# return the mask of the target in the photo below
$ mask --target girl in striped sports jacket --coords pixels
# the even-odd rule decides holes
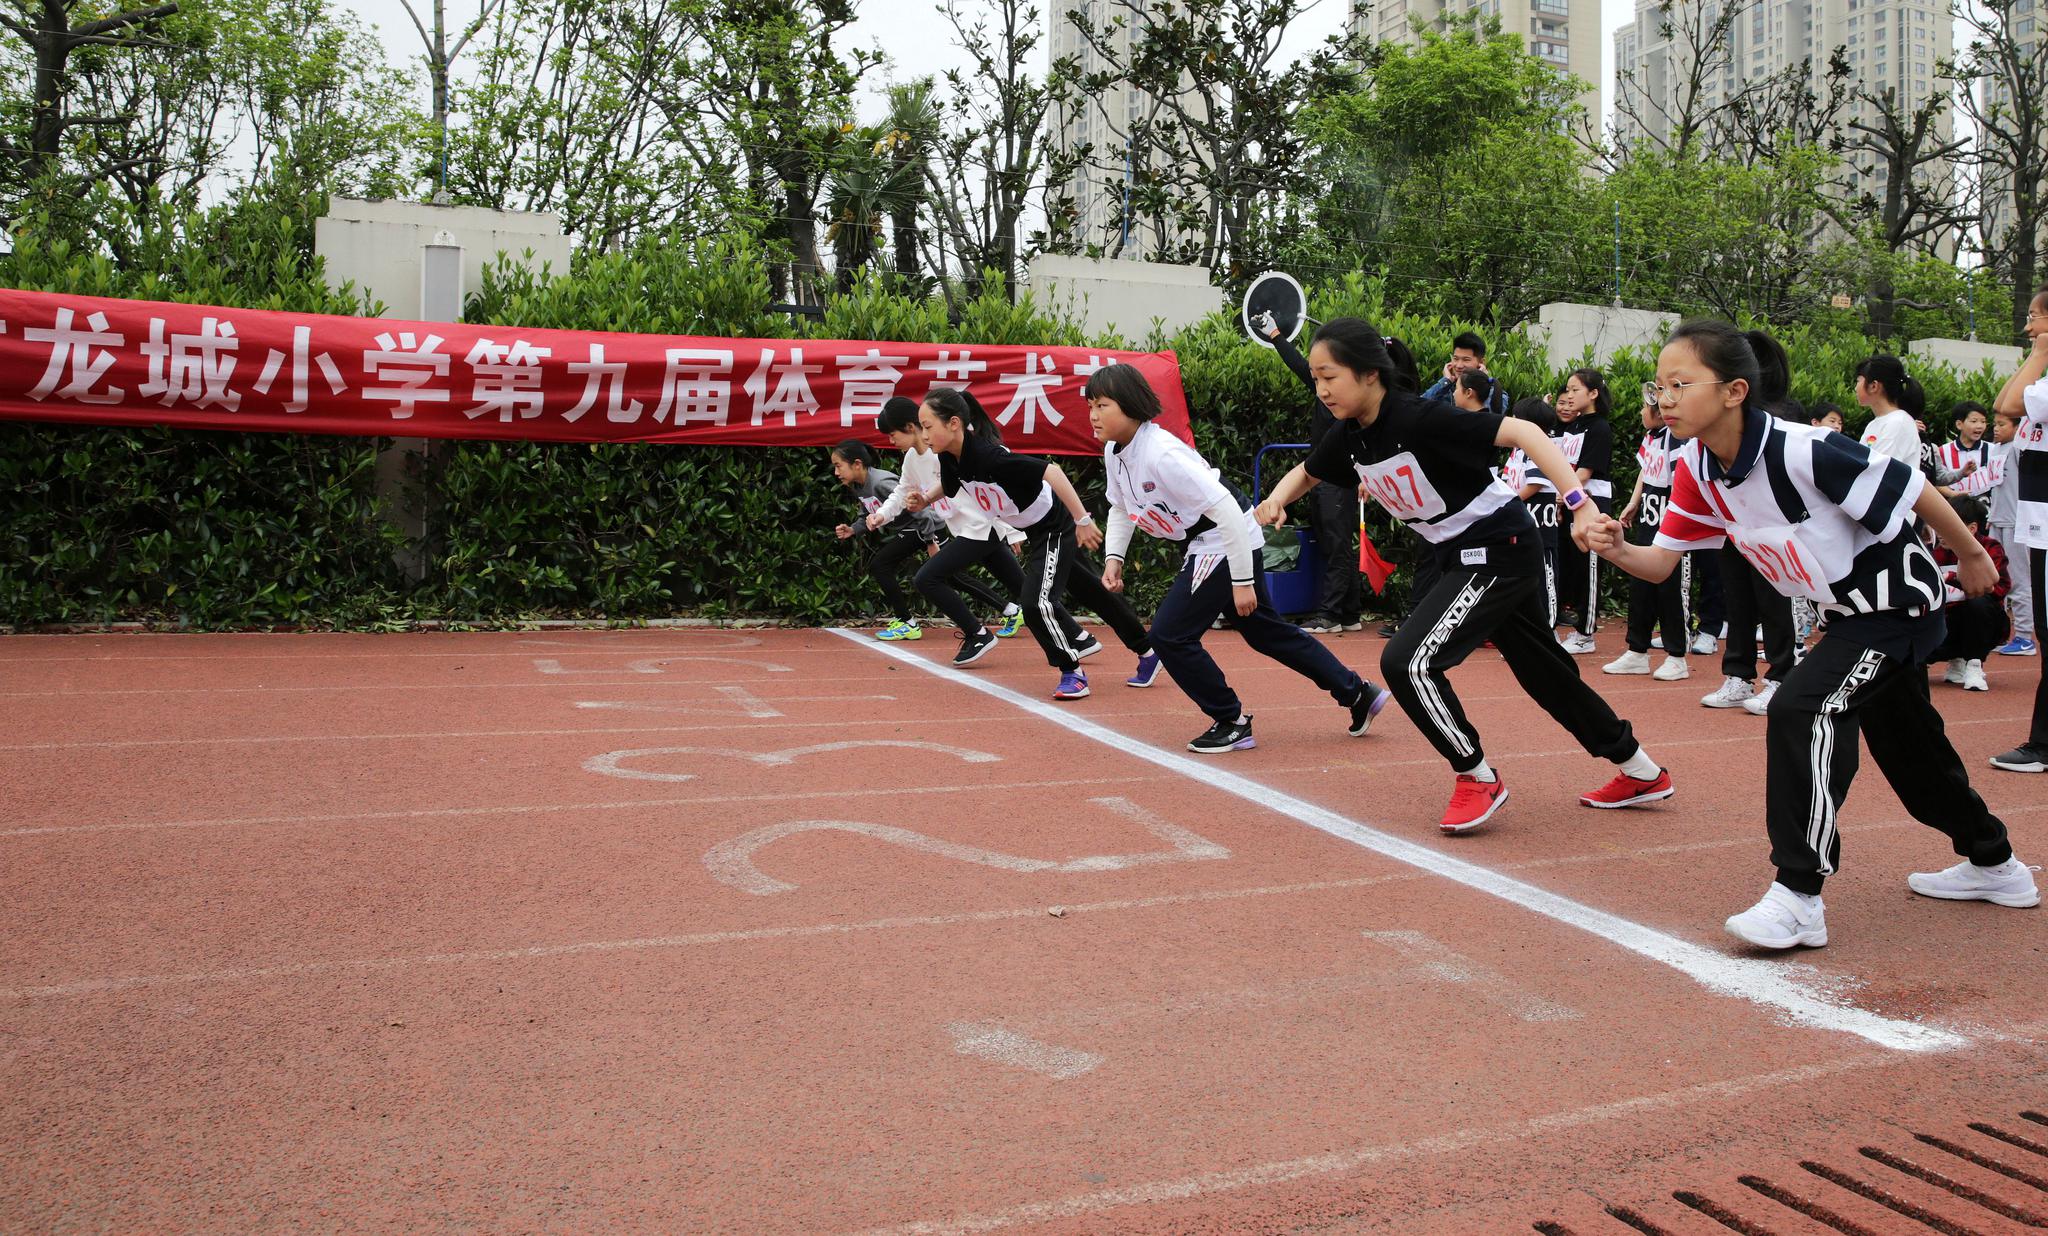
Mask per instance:
[[[1859,727],[1877,765],[1911,816],[1947,834],[1962,862],[1943,871],[1909,875],[1908,887],[1926,896],[2027,908],[2040,901],[2030,869],[2014,858],[2005,828],[1974,791],[1929,696],[1924,665],[1943,639],[1946,590],[1941,571],[1914,530],[1916,514],[1957,554],[1956,586],[1969,595],[1983,594],[1995,583],[1995,566],[1936,489],[1912,466],[1819,428],[1777,420],[1752,403],[1760,368],[1751,340],[1723,321],[1694,321],[1680,324],[1659,356],[1655,393],[1667,424],[1681,441],[1669,503],[1653,545],[1629,545],[1618,522],[1603,517],[1587,534],[1598,553],[1635,576],[1661,582],[1686,551],[1732,542],[1778,592],[1814,601],[1822,619],[1822,639],[1787,676],[1768,709],[1766,815],[1777,878],[1758,905],[1727,920],[1728,932],[1748,943],[1771,950],[1828,943],[1820,890],[1840,858],[1835,819],[1856,771]]]

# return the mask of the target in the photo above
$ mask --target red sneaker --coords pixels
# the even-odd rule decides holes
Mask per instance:
[[[1470,831],[1487,821],[1508,798],[1504,781],[1482,782],[1471,774],[1459,774],[1456,779],[1456,787],[1440,824],[1441,830],[1446,834],[1456,834]]]
[[[1606,809],[1623,808],[1669,798],[1675,793],[1668,770],[1660,769],[1653,780],[1640,780],[1624,774],[1618,774],[1609,782],[1597,790],[1581,796],[1580,801],[1583,806]]]

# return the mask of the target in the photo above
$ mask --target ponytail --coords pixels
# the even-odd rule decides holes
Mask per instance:
[[[1758,381],[1752,402],[1780,419],[1802,422],[1806,420],[1804,409],[1790,394],[1790,360],[1785,348],[1769,333],[1760,329],[1752,329],[1742,333],[1758,363]]]
[[[972,393],[963,388],[933,387],[924,398],[924,406],[929,407],[939,419],[964,423],[968,430],[987,441],[1000,445],[1002,441],[1000,429]]]

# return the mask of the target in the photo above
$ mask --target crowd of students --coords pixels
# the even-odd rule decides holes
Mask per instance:
[[[1454,784],[1439,829],[1464,834],[1489,821],[1509,797],[1447,675],[1483,644],[1498,649],[1523,692],[1612,773],[1578,800],[1589,808],[1626,808],[1673,797],[1673,779],[1579,670],[1574,656],[1593,650],[1603,564],[1630,575],[1627,649],[1604,672],[1686,679],[1690,656],[1721,654],[1724,682],[1700,702],[1766,716],[1763,805],[1775,876],[1761,901],[1726,922],[1734,936],[1765,949],[1826,944],[1822,886],[1840,858],[1835,819],[1858,766],[1858,735],[1911,815],[1948,836],[1960,863],[1907,878],[1917,894],[2035,906],[2036,882],[1971,784],[1929,693],[1927,666],[1947,661],[1943,682],[1985,691],[1985,658],[2035,654],[2048,538],[2048,289],[2028,317],[2031,351],[1990,407],[1953,408],[1954,440],[1924,447],[1925,396],[1898,357],[1873,356],[1856,369],[1856,401],[1872,413],[1859,438],[1847,437],[1840,409],[1792,401],[1787,353],[1769,334],[1698,319],[1674,329],[1640,395],[1637,483],[1619,512],[1613,509],[1614,396],[1598,369],[1578,369],[1551,396],[1516,400],[1486,371],[1484,341],[1461,334],[1439,380],[1422,391],[1410,350],[1355,317],[1322,324],[1305,355],[1265,324],[1280,357],[1314,395],[1313,449],[1262,497],[1242,493],[1186,443],[1154,424],[1160,402],[1138,369],[1115,364],[1091,374],[1085,392],[1107,475],[1106,536],[1059,464],[1007,451],[996,426],[967,392],[937,387],[919,405],[885,411],[883,427],[906,456],[900,485],[856,442],[835,450],[834,469],[867,510],[838,534],[881,537],[871,564],[898,618],[881,638],[915,638],[894,573],[926,546],[915,584],[961,629],[956,665],[978,661],[998,639],[959,595],[1015,609],[1059,676],[1054,698],[1077,701],[1090,693],[1082,661],[1103,649],[1066,610],[1069,595],[1100,616],[1137,660],[1126,686],[1151,687],[1162,668],[1211,723],[1188,749],[1212,755],[1253,747],[1252,718],[1201,641],[1225,621],[1255,648],[1327,692],[1357,737],[1392,699],[1449,765]],[[1307,633],[1360,627],[1357,581],[1334,569],[1321,580],[1320,610],[1299,626],[1274,611],[1261,564],[1260,526],[1279,526],[1305,497],[1330,561],[1347,562],[1359,502],[1374,504],[1418,539],[1409,610],[1381,649],[1379,687]],[[1174,581],[1148,626],[1123,598],[1123,559],[1137,530],[1185,547]],[[1990,760],[2002,771],[2048,772],[2048,682],[2040,683],[2027,740]],[[979,564],[1009,598],[963,576]]]

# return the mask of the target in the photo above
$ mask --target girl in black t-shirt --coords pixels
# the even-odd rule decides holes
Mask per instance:
[[[1023,611],[1026,624],[1060,677],[1052,698],[1071,701],[1090,695],[1088,679],[1079,662],[1101,650],[1102,644],[1080,628],[1062,602],[1069,594],[1101,616],[1139,661],[1126,686],[1151,687],[1160,667],[1146,628],[1122,596],[1103,587],[1100,567],[1082,553],[1102,546],[1103,538],[1074,487],[1059,466],[1041,458],[1013,454],[1002,445],[998,429],[970,393],[936,386],[926,395],[918,414],[929,445],[940,454],[940,484],[948,500],[972,502],[989,516],[1025,533]]]
[[[1638,745],[1629,726],[1581,679],[1574,661],[1558,644],[1546,619],[1541,546],[1527,508],[1501,480],[1493,466],[1498,448],[1519,448],[1565,493],[1565,506],[1575,512],[1575,538],[1596,514],[1561,451],[1529,422],[1423,402],[1393,384],[1395,367],[1382,337],[1368,322],[1348,317],[1320,327],[1308,355],[1319,397],[1339,423],[1300,464],[1279,481],[1256,511],[1262,524],[1283,524],[1287,506],[1319,482],[1363,489],[1425,541],[1442,573],[1383,651],[1382,666],[1388,685],[1418,728],[1453,766],[1457,783],[1440,825],[1445,833],[1461,833],[1484,823],[1506,800],[1506,787],[1488,763],[1445,674],[1489,638],[1500,649],[1520,685],[1589,752],[1621,767],[1609,784],[1580,798],[1587,807],[1624,807],[1672,795],[1671,778]]]
[[[1557,442],[1575,468],[1581,486],[1600,514],[1611,512],[1613,432],[1607,417],[1612,403],[1603,375],[1597,369],[1585,368],[1572,372],[1556,399]],[[1584,654],[1594,651],[1593,633],[1598,621],[1598,557],[1574,546],[1562,546],[1558,562],[1558,585],[1561,602],[1560,617],[1570,621],[1575,630],[1563,638],[1563,645],[1569,653]]]

